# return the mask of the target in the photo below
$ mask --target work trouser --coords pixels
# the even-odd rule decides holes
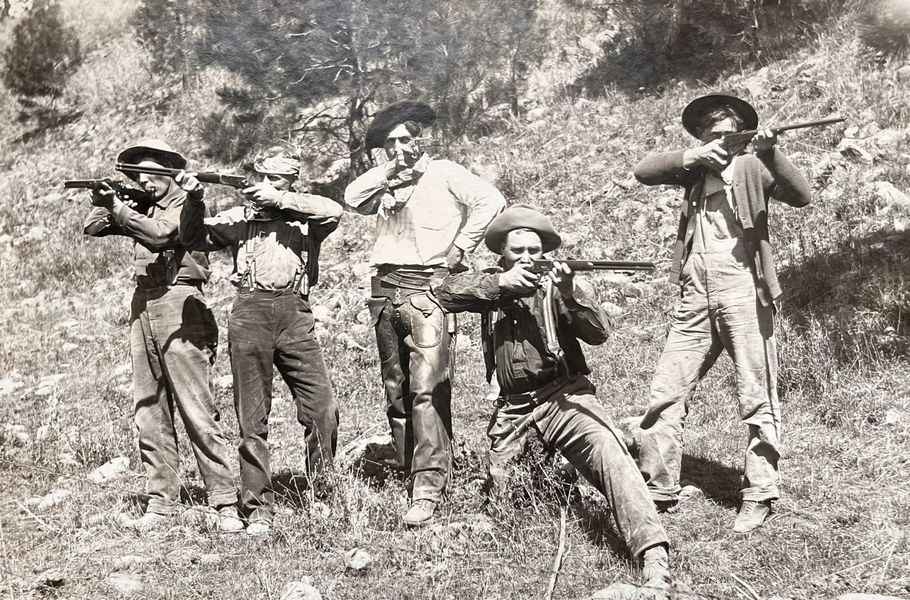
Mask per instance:
[[[241,505],[249,520],[271,520],[274,509],[274,490],[272,485],[268,441],[268,422],[272,400],[273,366],[277,368],[291,392],[297,407],[297,419],[304,427],[304,438],[307,449],[306,473],[311,478],[320,474],[333,460],[337,444],[338,412],[323,355],[314,334],[314,319],[308,301],[292,289],[275,291],[244,289],[238,293],[229,320],[229,344],[234,386],[235,406],[240,432]]]
[[[411,477],[409,482],[412,499],[441,499],[451,471],[451,384],[449,368],[451,335],[446,326],[445,314],[428,292],[418,292],[401,298],[398,304],[392,298],[374,297],[368,300],[375,329],[387,402],[386,410],[399,463]]]
[[[668,543],[668,539],[640,474],[619,433],[595,395],[595,387],[584,376],[543,390],[531,401],[518,403],[500,402],[491,419],[487,433],[491,441],[490,456],[490,472],[494,485],[501,487],[507,480],[510,464],[526,451],[528,432],[532,427],[537,430],[547,448],[558,450],[569,463],[605,496],[609,503],[616,524],[632,555],[637,556],[651,546]]]
[[[777,359],[772,306],[763,306],[758,298],[748,256],[741,242],[731,252],[699,253],[690,255],[681,275],[682,296],[651,385],[649,407],[641,423],[639,466],[656,501],[671,501],[678,498],[684,422],[697,384],[713,365],[725,348],[734,362],[740,416],[748,431],[742,494],[744,500],[765,501],[779,498],[778,473],[780,422],[780,411],[777,394]]]
[[[166,514],[176,513],[180,497],[179,458],[174,417],[175,407],[182,419],[206,489],[208,504],[218,506],[236,502],[237,494],[228,460],[229,448],[221,427],[219,411],[215,405],[211,385],[211,367],[215,357],[218,335],[217,325],[200,289],[189,284],[148,289],[136,288],[132,299],[130,325],[131,354],[133,370],[133,390],[140,456],[147,475],[146,493],[149,497],[148,512]]]

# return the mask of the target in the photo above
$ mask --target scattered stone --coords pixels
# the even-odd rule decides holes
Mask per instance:
[[[112,372],[112,377],[121,377],[130,374],[132,371],[132,367],[130,363],[122,363],[115,368]]]
[[[0,379],[0,397],[10,395],[17,390],[21,388],[24,384],[22,380],[22,376],[16,371],[11,371],[4,378]]]
[[[905,82],[910,82],[910,65],[905,65],[896,70],[896,77],[898,81]]]
[[[386,447],[390,449],[393,448],[393,441],[390,434],[379,434],[377,435],[357,439],[344,446],[336,455],[336,462],[340,467],[345,468],[350,466],[367,453],[368,448]]]
[[[874,156],[861,146],[857,140],[844,137],[838,145],[837,149],[844,157],[857,159],[869,164],[874,163]]]
[[[52,430],[50,426],[46,425],[41,425],[36,431],[35,437],[37,442],[43,442],[50,438]]]
[[[141,594],[144,588],[143,584],[139,580],[133,576],[125,573],[112,573],[105,578],[104,582],[120,593],[126,596],[133,596]]]
[[[67,342],[61,345],[61,351],[67,354],[74,353],[72,352],[76,351],[80,346],[72,342]]]
[[[632,282],[629,282],[622,286],[621,291],[624,297],[639,298],[644,298],[651,294],[654,290],[648,284]]]
[[[884,421],[885,425],[891,426],[899,424],[901,419],[901,412],[894,409],[888,409],[885,414]]]
[[[624,309],[618,305],[608,301],[601,303],[601,307],[608,316],[612,318],[618,318],[624,313]]]
[[[118,571],[127,569],[135,566],[153,563],[155,560],[154,558],[140,555],[134,555],[130,554],[119,557],[113,561],[113,566],[114,570]]]
[[[325,324],[335,322],[335,316],[333,311],[326,306],[320,304],[312,306],[312,313],[316,322]]]
[[[892,128],[888,128],[880,131],[873,136],[872,139],[879,148],[887,149],[891,150],[902,144],[907,140],[908,132],[904,130],[900,130]]]
[[[703,490],[696,486],[691,484],[682,487],[679,493],[680,499],[688,499],[699,498],[704,496]]]
[[[895,186],[889,182],[883,181],[877,181],[873,183],[875,197],[884,205],[883,210],[888,210],[897,208],[906,211],[910,211],[910,196],[899,190]]]
[[[55,568],[50,568],[38,574],[35,579],[35,587],[42,588],[56,588],[61,586],[65,583],[65,578],[63,572]]]
[[[614,583],[606,588],[596,592],[591,596],[589,600],[632,600],[636,597],[638,589],[636,586],[626,583]]]
[[[39,242],[44,240],[48,236],[49,232],[47,228],[40,226],[32,226],[25,234],[18,238],[19,244],[24,243]]]
[[[346,570],[358,573],[362,573],[368,570],[375,558],[368,552],[360,548],[356,548],[351,550],[346,554],[345,563]]]
[[[64,489],[57,489],[44,496],[41,500],[37,507],[41,511],[51,508],[61,503],[71,495],[71,491]]]
[[[363,324],[369,324],[371,320],[371,316],[369,308],[365,308],[358,312],[355,318],[358,323]]]
[[[11,442],[15,446],[26,446],[31,440],[31,436],[25,426],[21,424],[10,424],[5,427],[3,437]]]
[[[77,466],[81,464],[74,453],[61,453],[56,456],[57,461],[60,466]]]
[[[56,374],[47,376],[40,379],[34,393],[39,396],[48,396],[54,393],[56,390],[60,381],[61,381],[68,376],[65,374]]]
[[[205,566],[219,564],[222,560],[222,556],[217,553],[204,553],[194,558],[193,557],[192,562]]]
[[[115,479],[119,477],[127,471],[129,467],[129,458],[124,456],[119,456],[92,471],[88,476],[89,480],[95,483],[101,483]]]
[[[284,587],[281,593],[280,600],[322,600],[322,596],[318,589],[313,586],[311,577],[304,577],[302,581],[296,581],[288,582]]]

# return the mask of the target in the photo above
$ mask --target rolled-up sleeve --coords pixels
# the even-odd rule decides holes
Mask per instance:
[[[387,189],[386,168],[382,164],[369,170],[358,177],[345,188],[344,199],[346,205],[357,212],[364,215],[376,214],[379,207],[379,198]]]
[[[465,221],[454,241],[454,245],[465,252],[470,252],[479,244],[489,224],[506,206],[505,198],[493,185],[478,176],[471,173],[459,165],[448,179],[448,189],[457,200],[467,208]]]

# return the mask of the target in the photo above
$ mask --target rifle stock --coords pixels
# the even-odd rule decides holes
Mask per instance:
[[[250,186],[250,184],[246,177],[241,175],[212,172],[196,172],[196,178],[202,183],[216,184],[229,186],[238,189],[243,189]],[[182,170],[163,167],[156,167],[117,162],[115,166],[116,170],[128,175],[136,175],[142,173],[169,177],[174,178]]]
[[[146,190],[126,184],[125,182],[113,180],[109,178],[91,179],[67,180],[63,182],[64,189],[85,189],[94,191],[103,190],[105,186],[114,190],[115,194],[123,200],[138,204],[149,203],[152,199],[152,194]]]
[[[560,262],[565,264],[574,271],[596,271],[600,270],[624,272],[649,271],[654,271],[656,267],[654,262],[619,261],[605,260],[554,259],[542,259],[538,260],[534,260],[532,266],[529,270],[536,273],[543,273],[548,271],[553,268],[555,262]]]

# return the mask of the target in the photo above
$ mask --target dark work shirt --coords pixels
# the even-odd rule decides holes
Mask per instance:
[[[489,376],[495,368],[502,394],[517,394],[540,389],[563,375],[557,357],[548,350],[545,329],[544,312],[547,308],[545,290],[538,288],[532,296],[518,297],[502,292],[499,287],[499,274],[488,272],[469,272],[449,275],[433,290],[444,309],[453,312],[479,312],[485,317],[482,329],[484,352]],[[565,300],[554,286],[557,321],[557,337],[564,356],[569,376],[590,373],[578,340],[594,345],[605,342],[611,327],[609,319],[595,301],[592,286],[576,278],[574,300]]]
[[[121,202],[116,203],[113,212],[101,207],[93,207],[84,221],[84,233],[96,237],[115,235],[125,236],[134,239],[134,264],[137,286],[143,288],[162,287],[177,284],[201,285],[206,282],[210,275],[208,256],[202,252],[188,252],[180,242],[178,232],[180,217],[186,198],[186,192],[172,182],[172,187],[165,196],[153,203],[147,210],[139,211]]]

